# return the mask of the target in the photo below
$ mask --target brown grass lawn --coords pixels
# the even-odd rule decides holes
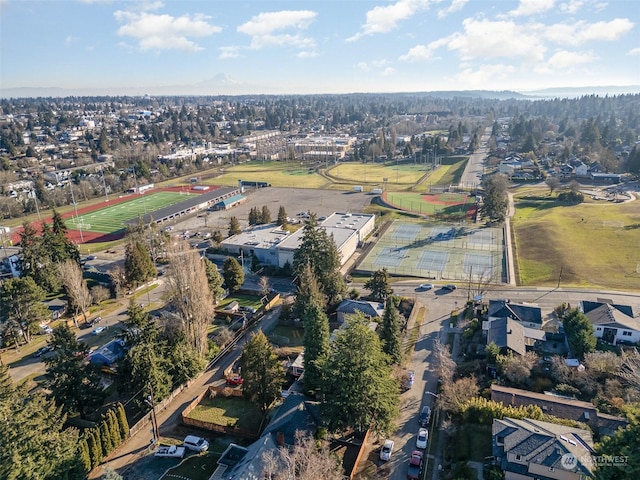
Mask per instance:
[[[543,196],[538,197],[520,198],[516,200],[516,211],[513,221],[517,275],[521,285],[556,285],[562,268],[561,286],[590,286],[621,289],[637,289],[640,284],[640,273],[635,272],[640,260],[640,200],[622,204],[614,204],[607,202],[600,204],[591,203],[572,206],[561,206],[552,198],[547,199]],[[621,222],[625,227],[604,226],[603,221]]]

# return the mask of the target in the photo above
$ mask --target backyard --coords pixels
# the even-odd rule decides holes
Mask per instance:
[[[249,401],[241,397],[232,396],[217,395],[203,399],[187,416],[194,419],[208,422],[225,427],[229,427],[241,429],[250,432],[258,433],[261,421],[261,416],[256,406]]]

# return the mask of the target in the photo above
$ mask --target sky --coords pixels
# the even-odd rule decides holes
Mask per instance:
[[[523,92],[556,87],[640,85],[640,7],[637,0],[255,0],[149,0],[145,1],[85,0],[0,0],[0,91],[22,87],[56,87],[74,90],[130,94],[172,85],[174,93],[295,93],[408,92],[450,90],[507,90]]]

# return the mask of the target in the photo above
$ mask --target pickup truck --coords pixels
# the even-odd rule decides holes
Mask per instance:
[[[419,479],[422,466],[423,458],[423,453],[417,450],[414,450],[411,455],[408,468],[407,475],[407,480],[417,480]]]
[[[160,446],[153,455],[157,457],[179,458],[183,458],[185,453],[185,447],[181,446],[172,445],[170,446]]]

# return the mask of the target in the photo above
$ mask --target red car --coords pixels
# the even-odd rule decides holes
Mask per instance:
[[[239,375],[233,375],[231,376],[226,378],[226,380],[227,384],[232,385],[241,385],[243,384],[243,380],[241,376]]]

